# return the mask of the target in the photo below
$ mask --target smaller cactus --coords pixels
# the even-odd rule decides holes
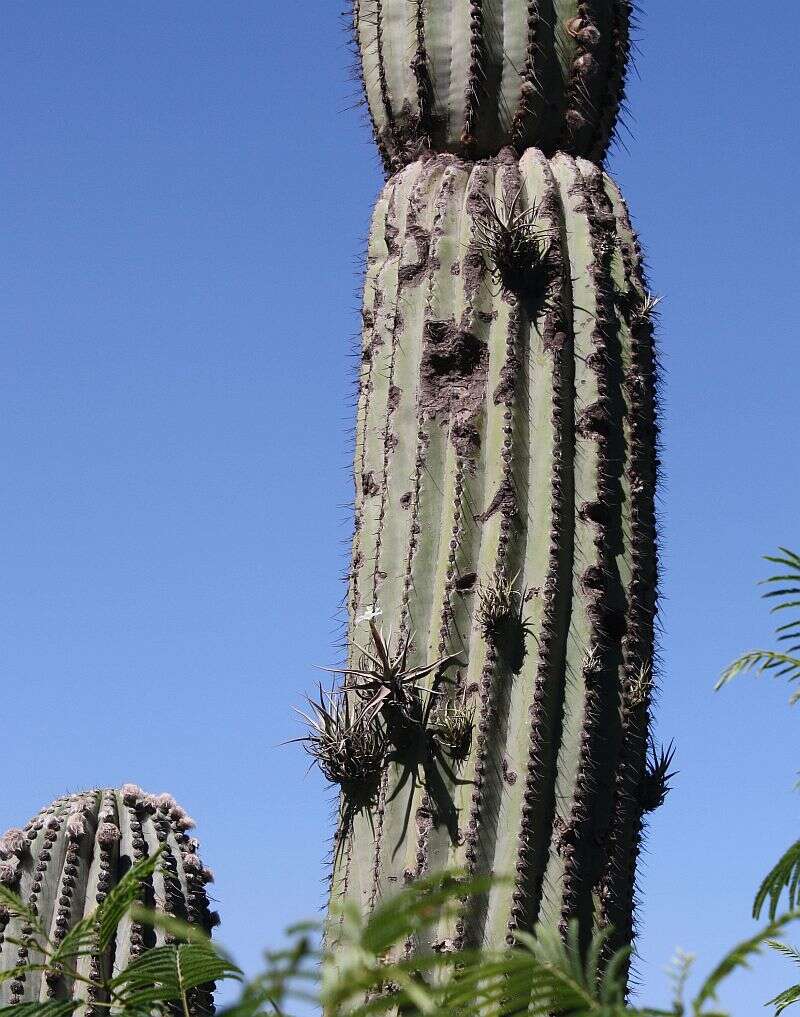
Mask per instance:
[[[210,912],[205,887],[214,877],[197,856],[198,843],[188,833],[195,824],[169,794],[149,795],[131,783],[119,790],[97,789],[62,797],[44,809],[23,828],[11,828],[0,840],[0,884],[17,894],[29,913],[36,916],[50,943],[56,950],[74,927],[101,906],[131,866],[161,851],[161,858],[155,873],[140,886],[140,901],[144,905],[208,931],[218,923],[218,915]],[[98,985],[121,971],[147,949],[169,941],[163,932],[149,929],[125,913],[107,949],[77,957],[74,968],[85,982],[59,970],[36,971],[43,959],[27,919],[9,907],[0,907],[0,973],[15,970],[15,976],[0,981],[0,1005],[77,999],[86,1004],[89,1015],[106,1011],[107,1003]],[[193,990],[193,1007],[198,1015],[212,1008],[211,987]]]

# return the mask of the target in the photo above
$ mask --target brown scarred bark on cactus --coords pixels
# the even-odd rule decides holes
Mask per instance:
[[[377,142],[387,170],[395,171],[429,150],[454,153],[470,159],[495,156],[503,146],[513,145],[519,154],[532,145],[550,155],[559,150],[601,161],[613,136],[624,99],[633,5],[627,0],[352,0],[354,33],[367,100]]]
[[[332,882],[332,901],[353,900],[363,911],[423,874],[454,867],[513,878],[466,902],[457,922],[440,921],[420,947],[499,946],[540,923],[560,929],[577,917],[585,933],[614,925],[613,947],[631,941],[636,856],[645,812],[660,799],[647,763],[657,570],[654,498],[657,469],[656,374],[652,313],[638,242],[615,184],[589,161],[528,150],[521,159],[509,148],[496,159],[472,164],[445,153],[415,162],[389,180],[376,205],[369,241],[355,463],[356,523],[348,597],[352,652],[344,682],[353,712],[365,709],[386,737],[385,763],[366,804],[342,811]],[[413,750],[396,708],[405,694],[415,703]],[[430,671],[423,682],[405,681],[414,669]]]
[[[44,809],[23,828],[9,830],[0,840],[0,882],[14,891],[39,918],[55,946],[63,940],[71,928],[100,904],[130,866],[162,848],[161,864],[151,879],[141,886],[141,903],[209,931],[220,919],[210,910],[205,887],[214,877],[199,859],[197,841],[188,834],[194,823],[170,795],[147,795],[136,785],[129,784],[118,790],[94,790],[62,797]],[[87,1015],[107,1012],[107,1003],[88,984],[30,970],[13,979],[0,982],[0,1005],[78,998],[87,1003]],[[76,969],[85,977],[96,981],[120,972],[143,951],[166,941],[164,933],[144,926],[124,916],[108,952],[79,958]],[[23,941],[33,930],[0,906],[0,972],[37,962],[36,950],[12,942]],[[194,1015],[213,1013],[213,986],[192,990],[190,1003]]]

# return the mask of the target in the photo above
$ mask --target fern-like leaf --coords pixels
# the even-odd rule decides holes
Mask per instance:
[[[692,1012],[698,1017],[712,1017],[705,1010],[706,1004],[715,1001],[720,985],[738,969],[747,968],[752,958],[760,953],[770,940],[775,940],[785,927],[800,917],[799,912],[789,912],[771,922],[755,935],[742,942],[732,949],[714,969],[701,986],[699,991],[692,1004]]]
[[[767,900],[769,900],[769,917],[774,920],[783,891],[788,891],[788,907],[793,910],[800,906],[800,840],[791,846],[765,878],[758,891],[753,906],[753,917],[758,919]]]
[[[775,1006],[775,1017],[779,1017],[788,1007],[796,1003],[800,1002],[800,985],[795,985],[785,990],[769,1001],[766,1006]]]
[[[57,1001],[53,1002],[36,1002],[20,1003],[0,1008],[0,1017],[70,1017],[80,1005],[80,1001]]]
[[[780,651],[762,650],[753,650],[742,655],[726,668],[715,687],[720,688],[743,673],[754,672],[759,675],[771,673],[776,677],[787,678],[790,682],[800,680],[800,620],[799,616],[783,623],[776,628],[777,642],[790,644]],[[780,548],[780,556],[766,556],[766,560],[781,567],[782,571],[763,580],[762,584],[769,585],[770,589],[764,595],[765,599],[779,601],[771,607],[771,613],[783,617],[785,612],[800,610],[800,556],[785,548]],[[793,704],[800,701],[800,691],[790,697]]]

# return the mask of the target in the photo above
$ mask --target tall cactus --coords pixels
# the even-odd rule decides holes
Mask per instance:
[[[142,902],[209,931],[219,918],[210,912],[205,887],[214,877],[197,856],[197,843],[188,833],[194,823],[170,795],[147,795],[136,785],[129,784],[118,790],[93,790],[60,798],[44,809],[23,828],[9,830],[0,840],[0,883],[13,890],[38,917],[56,947],[75,924],[101,904],[131,865],[163,847],[162,863],[150,881],[141,888]],[[0,981],[1,1005],[57,999],[85,999],[91,1012],[105,1010],[96,990],[84,981],[71,982],[63,976],[27,971],[10,980]],[[164,943],[164,934],[124,917],[107,952],[79,958],[77,971],[94,982],[121,971],[146,948]],[[38,963],[35,949],[22,945],[33,930],[19,917],[0,906],[0,972]],[[195,990],[194,999],[197,1014],[210,1012],[210,992]]]
[[[611,140],[624,98],[633,4],[626,0],[353,0],[353,23],[363,79],[376,139],[387,169],[395,171],[427,150],[455,153],[471,159],[493,156],[504,146],[513,145],[519,153],[534,145],[550,155],[559,150],[601,161]]]
[[[323,743],[340,763],[372,733],[371,775],[344,785],[332,884],[332,900],[350,900],[368,912],[378,899],[426,873],[452,868],[513,877],[466,903],[458,921],[441,920],[427,946],[500,945],[539,923],[562,929],[575,917],[585,929],[614,926],[613,946],[632,940],[635,868],[643,818],[664,797],[669,759],[647,755],[657,571],[654,496],[657,469],[656,376],[652,315],[656,302],[647,291],[639,246],[624,203],[613,182],[588,160],[505,149],[496,158],[472,164],[446,153],[420,159],[391,178],[377,201],[369,239],[355,461],[356,523],[348,599],[351,654],[340,692],[320,707],[312,752]]]

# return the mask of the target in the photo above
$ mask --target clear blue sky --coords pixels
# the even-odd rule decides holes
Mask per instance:
[[[256,0],[3,0],[0,40],[0,599],[3,779],[0,828],[17,823],[64,790],[134,780],[154,791],[169,789],[196,815],[223,914],[222,939],[250,969],[285,924],[320,907],[331,800],[296,748],[278,745],[298,732],[290,708],[317,678],[312,666],[334,660],[347,538],[353,337],[358,325],[358,267],[368,218],[381,178],[370,136],[353,104],[339,0],[285,3]],[[770,623],[756,596],[761,554],[782,542],[800,548],[797,457],[798,357],[797,45],[792,13],[776,3],[653,1],[643,16],[637,77],[630,90],[633,135],[611,160],[649,251],[654,288],[664,294],[663,684],[658,734],[677,740],[681,773],[669,802],[653,822],[643,868],[639,976],[648,1002],[665,1000],[664,965],[677,945],[699,952],[703,970],[735,939],[750,933],[749,904],[760,875],[799,832],[797,722],[784,687],[745,680],[720,695],[711,691],[717,673],[737,651],[769,639]],[[732,983],[724,998],[737,1017],[750,1015],[794,973],[772,960]]]

